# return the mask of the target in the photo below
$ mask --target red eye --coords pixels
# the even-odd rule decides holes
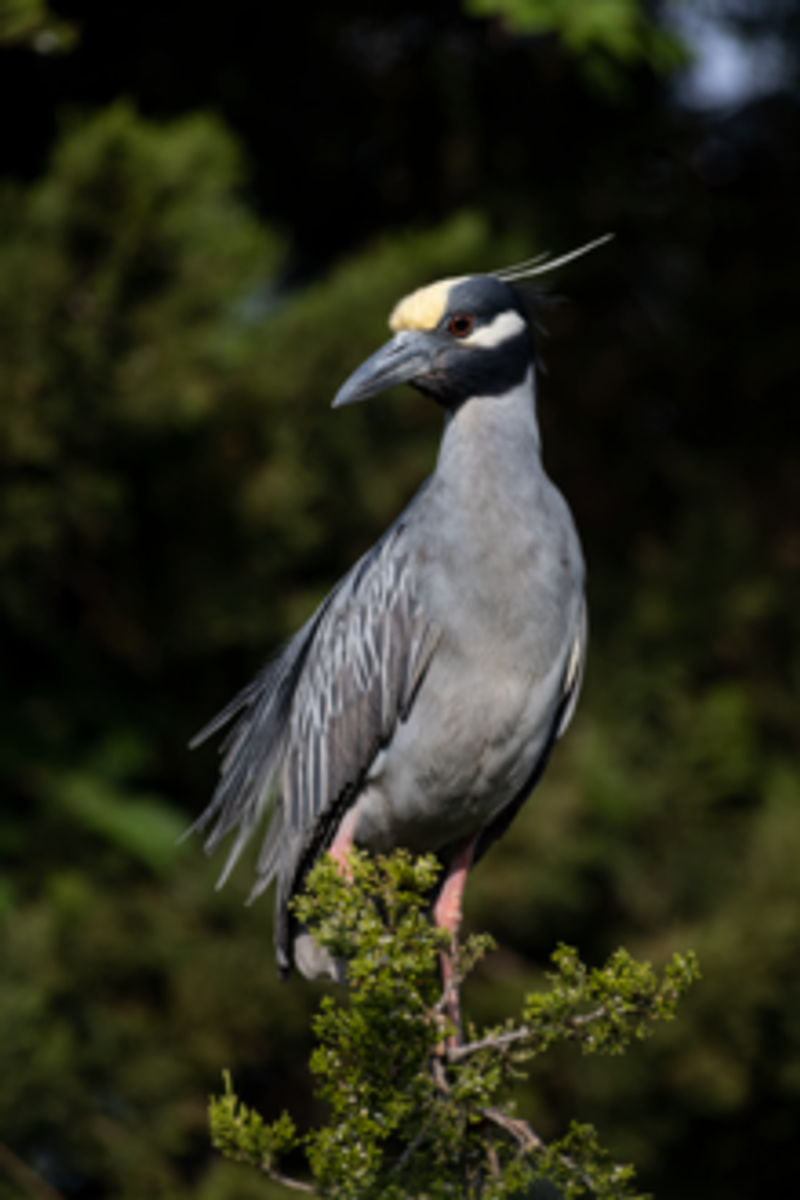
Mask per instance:
[[[448,322],[447,328],[449,333],[454,336],[460,338],[465,338],[471,333],[474,327],[474,318],[471,314],[461,313],[453,316]]]

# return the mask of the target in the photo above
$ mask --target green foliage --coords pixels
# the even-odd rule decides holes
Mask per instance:
[[[109,886],[101,843],[93,873],[69,861],[43,881],[36,898],[18,898],[0,914],[0,1073],[0,1124],[4,1140],[25,1160],[37,1162],[37,1147],[46,1147],[53,1185],[77,1169],[114,1197],[137,1200],[142,1196],[241,1200],[244,1186],[233,1169],[209,1168],[205,1100],[222,1059],[238,1063],[269,1062],[291,1086],[292,1070],[286,1066],[286,1045],[303,1045],[311,1013],[306,998],[280,986],[266,950],[262,914],[245,910],[243,891],[214,893],[214,872],[186,850],[176,854],[169,880],[128,866],[127,875],[115,867],[116,890]],[[202,1177],[187,1172],[186,1163],[198,1163]],[[250,1032],[262,1030],[255,1044]]]
[[[680,43],[649,15],[647,8],[640,0],[490,0],[466,0],[466,8],[472,15],[481,17],[498,16],[511,31],[520,34],[556,33],[566,51],[577,58],[590,79],[608,91],[613,91],[620,80],[613,62],[627,65],[644,64],[657,71],[666,72],[674,68],[685,56]]]
[[[275,246],[233,200],[241,172],[231,142],[209,118],[188,118],[160,131],[140,120],[122,103],[92,121],[73,126],[55,153],[51,175],[27,194],[10,189],[0,194],[0,259],[0,331],[8,349],[0,366],[2,463],[5,475],[0,543],[0,573],[4,579],[2,610],[28,629],[48,613],[27,603],[30,585],[42,587],[55,562],[68,555],[77,563],[90,554],[110,561],[130,527],[136,457],[158,472],[167,439],[194,428],[220,396],[219,370],[234,371],[242,332],[233,307],[263,280],[278,256]],[[103,604],[103,588],[83,579],[84,602],[115,644],[128,642],[128,654],[143,653],[129,617],[117,603]]]
[[[539,1054],[559,1039],[578,1041],[585,1053],[622,1054],[632,1039],[641,1039],[652,1033],[652,1021],[674,1019],[677,1004],[689,985],[699,977],[695,956],[675,954],[664,970],[663,978],[660,982],[649,963],[636,962],[625,949],[616,950],[604,967],[587,970],[573,949],[563,946],[552,955],[557,971],[549,976],[552,986],[551,992],[528,997],[523,1017],[530,1030],[530,1048]]]
[[[44,801],[104,840],[158,872],[164,872],[174,864],[177,843],[185,828],[185,822],[175,809],[158,796],[133,792],[126,781],[136,772],[143,758],[142,747],[135,741],[118,736],[90,758],[81,769],[49,772],[45,769],[37,773],[36,786]]]
[[[310,1064],[330,1115],[329,1123],[304,1138],[311,1172],[321,1193],[344,1200],[375,1200],[379,1197],[505,1197],[547,1178],[568,1198],[589,1194],[609,1200],[631,1195],[632,1168],[619,1166],[599,1144],[592,1128],[573,1123],[565,1136],[548,1146],[513,1112],[508,1098],[513,1083],[525,1076],[521,1066],[560,1041],[577,1041],[585,1053],[621,1054],[632,1040],[647,1037],[656,1021],[673,1019],[678,1001],[699,974],[693,955],[674,956],[660,979],[648,963],[636,963],[626,951],[616,951],[602,968],[587,970],[573,950],[562,946],[554,955],[548,990],[527,996],[521,1021],[479,1031],[470,1025],[467,1043],[456,1041],[437,976],[439,954],[447,948],[448,934],[433,927],[426,910],[439,868],[431,856],[413,860],[403,851],[376,861],[356,852],[349,859],[350,881],[343,881],[333,860],[323,859],[310,873],[306,892],[295,904],[295,916],[334,957],[346,961],[350,988],[344,1001],[325,996],[313,1027],[319,1043]],[[223,1154],[276,1176],[275,1157],[294,1146],[294,1127],[286,1116],[270,1128],[237,1102],[226,1073],[226,1095],[211,1102],[212,1138]],[[490,938],[470,937],[454,959],[459,985],[490,948]]]
[[[54,16],[45,0],[0,0],[0,46],[21,43],[29,46],[40,54],[61,53],[71,50],[77,38],[74,26]]]
[[[298,1141],[293,1122],[285,1113],[274,1123],[266,1125],[260,1115],[241,1104],[233,1093],[230,1072],[224,1073],[225,1093],[222,1097],[211,1099],[209,1108],[212,1143],[226,1158],[255,1167],[267,1174],[276,1174],[274,1164],[278,1157],[291,1151]]]

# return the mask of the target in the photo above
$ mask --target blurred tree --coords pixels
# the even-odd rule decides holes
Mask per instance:
[[[0,0],[0,45],[24,44],[41,54],[62,53],[71,49],[75,43],[75,30],[71,25],[55,17],[44,0]]]
[[[466,10],[477,17],[497,16],[512,33],[524,35],[552,33],[560,39],[568,52],[575,57],[586,76],[599,90],[615,94],[625,77],[619,70],[620,64],[646,64],[657,71],[667,71],[685,60],[685,52],[676,35],[659,23],[639,0],[596,0],[591,5],[579,0],[465,0]]]

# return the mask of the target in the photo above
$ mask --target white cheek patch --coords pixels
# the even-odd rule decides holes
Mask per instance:
[[[525,328],[525,321],[515,310],[508,310],[496,316],[490,324],[480,327],[467,337],[459,340],[465,345],[492,348],[517,335]]]

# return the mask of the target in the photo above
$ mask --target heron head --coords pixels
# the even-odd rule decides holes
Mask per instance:
[[[333,402],[336,407],[372,397],[405,382],[452,409],[470,397],[488,397],[504,394],[523,380],[534,360],[534,310],[531,295],[517,286],[540,274],[556,269],[608,242],[614,235],[607,234],[552,261],[546,254],[492,274],[447,278],[415,291],[397,304],[388,322],[395,336],[356,370],[340,389]]]
[[[488,396],[505,392],[524,378],[533,357],[532,329],[524,299],[514,287],[493,275],[477,275],[443,280],[416,291],[399,302],[391,314],[389,324],[394,336],[351,375],[335,397],[334,408],[366,399],[405,382],[450,408],[473,396]]]

